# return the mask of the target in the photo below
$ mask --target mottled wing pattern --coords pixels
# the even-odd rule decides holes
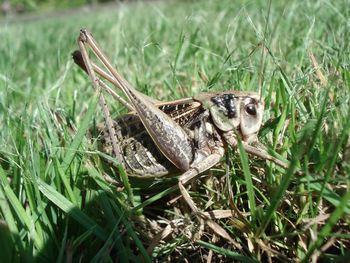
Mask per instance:
[[[123,157],[126,171],[129,175],[139,177],[160,177],[177,171],[176,167],[160,152],[144,127],[139,117],[136,113],[129,113],[117,117],[114,121],[114,128],[116,133],[117,141],[119,142]],[[201,104],[190,99],[185,99],[166,103],[161,103],[158,107],[172,118],[182,127],[186,127],[201,111]],[[101,135],[99,141],[103,152],[109,155],[112,155],[112,151],[111,140],[107,130],[101,126],[100,131]]]

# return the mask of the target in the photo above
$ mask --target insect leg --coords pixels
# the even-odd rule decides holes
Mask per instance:
[[[122,166],[123,164],[123,160],[120,148],[118,142],[117,142],[114,128],[112,119],[111,119],[109,110],[108,110],[104,96],[100,93],[99,99],[99,103],[101,107],[106,121],[106,125],[111,138],[112,146],[113,151],[117,159]],[[79,36],[78,41],[78,43],[80,51],[81,52],[84,63],[86,66],[86,70],[88,74],[90,77],[92,84],[96,91],[100,91],[100,83],[98,79],[95,74],[95,72],[92,66],[83,42]]]
[[[246,152],[259,157],[263,159],[271,161],[276,164],[285,169],[286,169],[289,167],[289,163],[287,163],[283,161],[278,159],[271,155],[266,151],[262,149],[252,146],[246,143],[243,143],[243,146]]]
[[[205,159],[197,165],[193,167],[182,175],[181,175],[178,183],[178,187],[180,191],[182,196],[195,215],[203,219],[208,226],[216,233],[231,243],[235,247],[240,250],[242,249],[241,245],[234,241],[227,232],[227,231],[214,221],[208,216],[198,209],[194,202],[190,196],[184,185],[197,176],[202,172],[207,170],[219,162],[222,156],[223,155],[215,153],[210,155]]]
[[[105,79],[114,85],[114,86],[119,87],[118,85],[119,85],[116,79],[112,76],[106,72],[90,60],[91,65],[95,72],[96,73],[101,77]],[[124,106],[130,110],[134,110],[132,106],[122,98],[112,89],[105,84],[103,85],[105,86],[100,86],[107,91],[109,93],[116,99]],[[72,54],[73,59],[76,64],[87,73],[87,70],[80,51],[76,49]],[[160,102],[157,100],[147,96],[139,92],[137,92],[141,95],[146,99],[155,104]]]
[[[97,78],[98,83],[100,87],[107,91],[110,94],[119,102],[125,107],[131,111],[133,111],[134,110],[132,106],[112,89],[99,78]],[[73,59],[76,64],[88,74],[87,68],[84,63],[82,54],[79,50],[75,50],[72,54]],[[109,75],[92,62],[90,61],[91,66],[94,71],[100,76],[112,83],[113,83],[114,79],[114,78]]]
[[[266,150],[252,146],[246,142],[242,141],[242,144],[246,152],[253,155],[272,162],[285,169],[289,168],[289,163],[278,159],[275,157],[269,154]],[[224,135],[225,139],[232,147],[236,148],[238,144],[237,140],[238,136],[236,136],[236,134],[229,133],[225,133]]]

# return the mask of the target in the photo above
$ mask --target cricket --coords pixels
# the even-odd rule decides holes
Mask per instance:
[[[273,162],[286,169],[288,164],[268,154],[266,150],[250,145],[258,142],[257,134],[262,124],[264,105],[261,95],[255,92],[231,91],[199,94],[193,97],[167,102],[160,102],[139,92],[120,75],[117,70],[113,67],[92,36],[87,30],[82,29],[78,41],[80,50],[73,53],[74,60],[90,76],[94,89],[102,88],[114,96],[116,100],[131,111],[115,120],[111,120],[110,115],[103,96],[101,96],[101,104],[106,122],[106,148],[124,166],[129,176],[150,177],[169,176],[173,170],[183,171],[179,181],[185,184],[201,172],[206,170],[218,163],[225,153],[225,149],[228,144],[234,148],[241,139],[244,148],[248,153]],[[91,61],[88,55],[86,46],[89,47],[109,72],[106,72]],[[99,76],[110,82],[127,96],[129,103],[103,82]]]
[[[272,156],[264,149],[254,146],[258,141],[257,135],[262,124],[264,108],[264,102],[259,93],[233,90],[221,92],[202,93],[192,97],[168,102],[160,102],[139,92],[119,74],[103,52],[90,32],[85,29],[81,29],[78,39],[79,50],[73,52],[73,60],[89,75],[93,88],[104,90],[111,94],[116,100],[129,110],[128,114],[123,114],[116,119],[112,120],[102,92],[99,100],[105,119],[105,128],[102,132],[103,140],[103,151],[117,159],[130,177],[151,178],[176,175],[180,174],[177,186],[182,196],[195,215],[210,222],[208,225],[221,236],[229,241],[233,242],[224,229],[214,222],[205,214],[198,209],[187,191],[185,186],[205,171],[219,163],[225,154],[227,147],[237,148],[238,143],[241,142],[246,152],[272,162],[286,169],[289,164]],[[105,70],[96,65],[89,57],[88,50],[92,51],[105,68]],[[124,93],[128,100],[124,99],[104,82],[107,81]]]

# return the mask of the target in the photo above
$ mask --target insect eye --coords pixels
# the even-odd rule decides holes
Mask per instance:
[[[255,104],[248,104],[247,106],[246,104],[245,110],[249,115],[253,115],[255,116],[257,114]]]

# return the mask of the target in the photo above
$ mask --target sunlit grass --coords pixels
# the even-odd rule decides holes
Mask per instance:
[[[79,260],[137,262],[143,257],[145,261],[190,259],[203,261],[212,250],[214,263],[223,257],[245,261],[286,260],[307,262],[320,256],[327,261],[334,258],[345,262],[349,257],[349,176],[350,86],[349,9],[344,1],[293,1],[272,3],[270,11],[267,2],[227,1],[163,2],[131,4],[85,11],[69,16],[53,16],[38,21],[18,22],[1,21],[0,40],[0,244],[7,244],[0,261],[60,261]],[[173,181],[162,179],[143,189],[144,182],[131,182],[131,186],[113,185],[108,181],[96,147],[86,135],[88,129],[103,120],[95,94],[87,77],[72,61],[71,54],[77,47],[76,41],[81,27],[89,29],[121,73],[142,92],[160,100],[173,100],[211,90],[262,90],[265,103],[264,125],[259,134],[260,140],[270,150],[291,161],[291,168],[286,170],[257,158],[238,158],[239,150],[228,150],[228,160],[210,171],[211,177],[195,182],[189,192],[202,211],[235,210],[235,216],[216,220],[243,248],[238,250],[206,229],[199,240],[189,237],[199,232],[199,222],[182,202],[173,200],[178,195],[171,195]],[[171,220],[180,220],[185,223],[156,246],[152,254],[146,254],[150,236],[161,229],[144,229],[151,225],[148,220],[164,229]],[[113,117],[126,110],[107,96]],[[120,182],[118,173],[109,172],[111,177]]]

